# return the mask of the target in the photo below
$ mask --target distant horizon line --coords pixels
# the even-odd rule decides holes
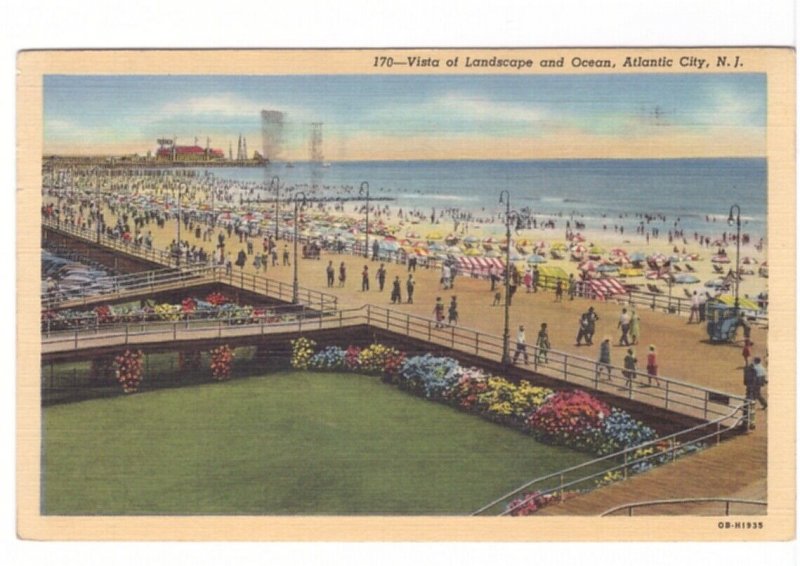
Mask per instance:
[[[333,159],[320,162],[313,162],[309,160],[289,160],[269,161],[268,164],[307,164],[314,163],[323,164],[373,162],[425,162],[496,161],[520,162],[535,161],[601,161],[605,160],[624,161],[673,160],[728,160],[751,159],[767,159],[767,155],[753,155],[749,156],[697,156],[643,157],[558,157],[536,158],[457,158],[435,159],[431,158],[401,159]],[[145,157],[137,154],[116,155],[102,154],[43,154],[42,159],[80,159],[84,160],[99,159],[118,159],[136,157],[146,159]],[[170,161],[160,162],[152,160],[147,163],[168,165],[175,163],[200,166],[219,164],[231,165],[237,163],[237,160],[200,161],[196,162],[186,161],[174,162]],[[251,158],[244,163],[255,163]]]

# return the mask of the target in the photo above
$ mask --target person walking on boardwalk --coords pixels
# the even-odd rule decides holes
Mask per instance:
[[[605,337],[600,345],[600,349],[596,372],[596,379],[599,379],[601,371],[605,369],[607,373],[606,381],[611,381],[611,374],[612,370],[611,359],[611,349],[610,338]]]
[[[531,270],[527,269],[524,275],[523,279],[523,283],[526,289],[526,293],[531,293],[532,291],[533,278]]]
[[[290,257],[288,246],[289,245],[285,245],[283,251],[283,266],[288,266],[290,265],[290,261],[289,257]]]
[[[629,336],[631,316],[628,312],[626,308],[623,308],[619,320],[618,325],[618,329],[620,329],[621,333],[619,341],[619,345],[622,346],[623,345],[628,346],[630,345]]]
[[[570,274],[569,277],[567,287],[570,302],[571,300],[572,302],[575,298],[577,290],[577,284],[574,277],[574,274]]]
[[[401,294],[401,284],[400,277],[396,276],[394,281],[392,285],[391,300],[392,304],[398,304],[402,303]]]
[[[691,299],[690,316],[687,324],[694,322],[700,323],[700,297],[695,289],[692,295]]]
[[[516,348],[513,359],[512,363],[516,364],[521,353],[524,358],[524,363],[528,366],[529,361],[526,344],[526,339],[524,325],[520,325],[517,333],[516,342]]]
[[[332,288],[334,284],[335,269],[331,260],[326,268],[327,284],[327,288]]]
[[[654,379],[657,386],[660,387],[660,382],[658,378],[658,366],[656,350],[655,346],[651,344],[648,348],[647,363],[648,385],[651,386]]]
[[[761,388],[768,383],[766,370],[761,363],[761,357],[755,357],[752,366],[755,377],[753,381],[751,399],[759,401],[763,410],[767,410],[767,403],[761,392]]]
[[[408,278],[406,282],[407,296],[407,304],[413,304],[413,299],[415,287],[416,283],[411,273],[409,273]]]
[[[744,372],[744,384],[746,388],[746,397],[749,402],[746,411],[747,416],[746,420],[750,423],[749,428],[754,430],[755,426],[754,420],[750,415],[750,408],[754,405],[755,401],[759,401],[763,410],[767,410],[767,403],[761,392],[761,388],[767,384],[766,371],[761,364],[761,359],[756,357],[751,364],[745,367]]]
[[[555,302],[562,302],[563,298],[563,293],[564,287],[562,279],[556,279],[555,294]]]
[[[442,267],[441,274],[441,279],[440,281],[442,289],[446,289],[450,288],[450,283],[451,271],[449,265],[445,262]]]
[[[593,336],[595,332],[596,322],[600,318],[594,311],[594,307],[590,307],[587,311],[582,314],[579,320],[579,329],[576,340],[576,345],[581,346],[581,340],[584,339],[587,345],[592,345]]]
[[[631,341],[632,345],[637,345],[639,341],[641,325],[640,323],[641,321],[635,306],[631,306],[631,310],[630,313],[631,317],[629,334]]]
[[[540,280],[540,275],[539,271],[538,266],[534,265],[532,273],[532,287],[533,293],[537,293]]]
[[[441,328],[445,325],[443,323],[445,315],[444,314],[444,305],[442,301],[441,297],[437,297],[435,305],[433,311],[436,322],[436,328]]]
[[[459,313],[458,315],[457,296],[452,296],[450,304],[448,310],[448,324],[452,325],[456,325],[458,323]]]
[[[748,339],[745,339],[743,345],[742,351],[742,355],[744,359],[744,368],[748,365],[750,357],[752,353],[751,347],[755,344]]]
[[[536,346],[536,358],[537,363],[548,363],[548,355],[551,347],[547,327],[547,323],[542,323],[537,337]]]
[[[383,292],[385,284],[387,273],[384,263],[381,263],[376,273],[376,277],[378,284],[380,292]]]
[[[636,376],[636,368],[637,360],[633,349],[629,348],[624,359],[624,369],[623,374],[626,380],[626,385],[621,389],[630,389]]]
[[[362,271],[362,284],[361,288],[362,292],[368,291],[369,289],[369,273],[368,266],[364,264],[364,267]]]
[[[339,287],[342,288],[345,286],[346,278],[346,267],[344,262],[341,262],[339,268]]]

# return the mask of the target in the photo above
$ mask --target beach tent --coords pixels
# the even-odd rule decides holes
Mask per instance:
[[[498,272],[504,268],[504,263],[500,260],[496,258],[473,257],[467,256],[459,256],[457,260],[460,271],[466,274],[471,274],[480,277],[488,277],[490,268],[494,267]]]
[[[548,260],[546,258],[540,255],[536,254],[533,254],[527,257],[527,263],[530,264],[539,264],[544,263]]]
[[[719,264],[722,263],[730,263],[731,259],[726,256],[728,255],[716,255],[711,258],[711,262]]]
[[[586,281],[586,285],[588,286],[590,293],[595,299],[601,300],[605,300],[616,295],[625,295],[627,293],[624,287],[617,279],[610,277],[605,277],[603,278],[593,279]]]

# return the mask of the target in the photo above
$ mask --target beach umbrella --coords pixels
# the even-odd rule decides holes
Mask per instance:
[[[681,273],[675,275],[673,279],[675,283],[682,284],[695,284],[700,282],[700,279],[696,275],[688,273]]]
[[[604,263],[597,266],[596,271],[602,273],[615,272],[619,270],[618,266],[611,263]]]
[[[567,246],[563,243],[559,242],[557,242],[553,244],[552,243],[551,250],[559,251],[567,250]]]
[[[544,263],[548,260],[546,258],[540,255],[536,254],[532,254],[527,257],[527,263],[532,265],[535,264],[539,264]]]
[[[524,256],[523,256],[518,252],[515,250],[511,250],[509,254],[509,258],[510,260],[515,262],[524,260]]]
[[[605,249],[600,246],[596,245],[593,245],[588,251],[592,254],[601,254],[605,253]]]
[[[745,257],[741,259],[740,263],[746,265],[754,265],[758,263],[758,261],[753,257],[749,256],[745,256]]]
[[[455,245],[460,239],[457,235],[453,234],[448,234],[445,238],[445,242],[449,245]]]
[[[463,239],[464,243],[471,244],[479,243],[481,239],[476,236],[472,235],[468,235]]]
[[[489,236],[483,239],[483,241],[484,244],[493,244],[498,243],[498,241],[495,237],[491,236]]]
[[[630,261],[633,262],[642,262],[646,260],[647,258],[647,254],[641,251],[636,251],[634,252],[628,256]]]
[[[592,272],[597,270],[598,265],[595,261],[587,260],[580,264],[577,268],[581,271],[588,272]]]
[[[410,232],[406,232],[406,237],[409,239],[418,239],[421,237],[419,233],[414,231],[408,231]]]
[[[429,250],[432,252],[443,252],[446,250],[445,246],[439,243],[433,243],[429,245]]]
[[[499,258],[501,254],[500,253],[499,251],[493,249],[488,251],[483,255],[488,258]]]
[[[721,287],[725,284],[723,280],[719,278],[709,280],[704,283],[705,288],[706,287],[713,288],[717,288]]]
[[[433,230],[435,231],[428,232],[426,235],[426,239],[430,241],[434,241],[441,240],[443,239],[443,235],[438,231]]]
[[[725,264],[730,263],[730,259],[725,255],[716,255],[711,258],[711,262],[714,263],[721,264]]]
[[[484,254],[483,253],[480,249],[476,248],[470,248],[465,251],[465,255],[471,257],[476,257],[481,256]]]
[[[446,252],[453,255],[463,255],[463,250],[457,246],[453,245],[446,248]]]

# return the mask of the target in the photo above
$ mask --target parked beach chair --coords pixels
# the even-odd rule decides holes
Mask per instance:
[[[720,274],[724,272],[724,270],[720,265],[714,264],[713,267],[714,272]]]
[[[685,288],[683,290],[685,296],[690,299],[693,297],[692,292]]]
[[[657,285],[653,284],[648,284],[648,288],[652,293],[661,295],[663,292]]]
[[[682,272],[682,270],[678,264],[674,264],[673,267],[673,269],[677,272]]]
[[[686,270],[690,272],[694,272],[696,271],[694,267],[690,264],[686,263],[685,266]]]

